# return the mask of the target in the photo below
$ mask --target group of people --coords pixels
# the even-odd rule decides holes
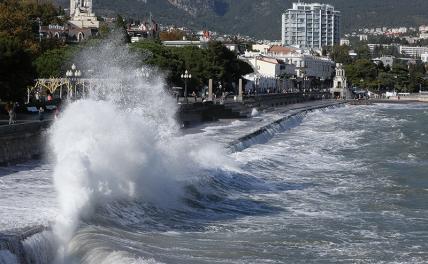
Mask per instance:
[[[13,102],[15,103],[7,103],[5,106],[5,110],[7,113],[9,117],[9,125],[12,125],[16,123],[17,117],[17,110],[19,107],[19,103],[17,102]],[[43,121],[45,118],[45,111],[44,107],[40,106],[37,110],[38,116],[38,120]],[[54,113],[53,118],[58,119],[60,115],[61,109],[60,105],[57,105],[55,109],[54,108]]]

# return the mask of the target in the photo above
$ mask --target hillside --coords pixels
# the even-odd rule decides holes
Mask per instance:
[[[117,13],[136,18],[147,16],[151,11],[160,23],[183,25],[199,28],[205,27],[210,29],[228,33],[241,33],[261,38],[280,39],[281,13],[292,5],[293,0],[162,0],[93,0],[97,14],[108,14],[112,15]],[[428,0],[381,0],[377,1],[369,0],[327,0],[323,2],[332,4],[342,12],[343,32],[347,32],[353,29],[361,27],[390,26],[397,26],[401,25],[412,26],[428,23],[428,16],[425,11],[428,10]],[[58,0],[62,6],[68,6],[68,1]]]

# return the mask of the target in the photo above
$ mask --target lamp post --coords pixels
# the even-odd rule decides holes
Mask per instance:
[[[77,84],[76,84],[78,77],[79,79],[82,75],[81,71],[78,69],[77,68],[75,64],[72,64],[71,69],[66,72],[66,77],[70,80],[72,85],[71,90],[72,93],[71,98],[74,95],[75,99],[77,96]],[[62,90],[60,93],[60,99],[62,96]],[[72,90],[74,87],[74,94]]]
[[[309,80],[308,76],[305,75],[303,79],[303,83],[305,93],[307,88],[308,88],[307,85],[307,81]]]
[[[189,70],[185,70],[185,73],[183,74],[181,74],[181,78],[184,79],[185,85],[185,89],[184,93],[186,104],[188,103],[187,92],[187,81],[192,78],[192,75],[187,71]]]

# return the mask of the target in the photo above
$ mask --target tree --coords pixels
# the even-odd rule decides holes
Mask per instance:
[[[34,78],[34,71],[32,65],[32,60],[31,55],[24,47],[19,39],[8,37],[0,37],[0,99],[4,101],[21,101],[25,95],[27,86],[31,84]]]
[[[366,45],[361,45],[356,48],[357,58],[358,59],[371,60],[372,58],[372,56],[369,47]]]
[[[337,63],[341,63],[346,65],[352,63],[352,58],[349,54],[350,49],[349,46],[343,45],[339,46],[334,46],[330,54],[330,58]]]
[[[65,72],[71,63],[73,56],[77,53],[78,49],[76,47],[68,46],[69,47],[60,48],[49,50],[45,52],[36,59],[33,63],[39,78],[61,77],[65,75]]]
[[[57,23],[62,24],[62,20],[58,18],[59,14],[58,10],[52,3],[46,3],[38,4],[37,1],[31,0],[24,1],[16,0],[5,0],[0,2],[0,36],[12,37],[21,41],[24,47],[30,50],[33,54],[37,54],[40,49],[39,43],[35,38],[36,34],[38,31],[38,23],[45,25],[52,23]]]
[[[156,66],[165,72],[169,85],[184,85],[183,81],[180,76],[187,69],[192,75],[192,79],[189,85],[190,91],[206,84],[209,79],[213,79],[217,82],[222,82],[225,88],[232,87],[230,84],[237,81],[243,75],[252,72],[252,68],[246,63],[238,59],[235,53],[229,50],[221,42],[210,42],[206,49],[191,46],[185,47],[166,47],[159,43],[151,41],[136,43],[132,45],[133,49],[142,53],[144,58],[145,63]]]
[[[352,84],[356,85],[360,84],[366,86],[371,82],[375,80],[377,76],[377,72],[378,72],[376,64],[375,64],[369,60],[363,59],[358,59],[352,64],[345,66],[346,72],[348,79]]]

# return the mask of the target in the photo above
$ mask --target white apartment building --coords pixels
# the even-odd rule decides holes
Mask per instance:
[[[422,54],[427,53],[428,53],[428,47],[420,47],[404,46],[400,46],[400,48],[399,50],[401,54],[410,56],[414,58],[420,58]]]
[[[321,49],[326,46],[332,46],[340,43],[340,11],[336,11],[333,6],[324,4],[313,3],[313,4],[302,3],[293,3],[292,9],[288,9],[282,16],[282,46],[295,46],[307,48]]]

